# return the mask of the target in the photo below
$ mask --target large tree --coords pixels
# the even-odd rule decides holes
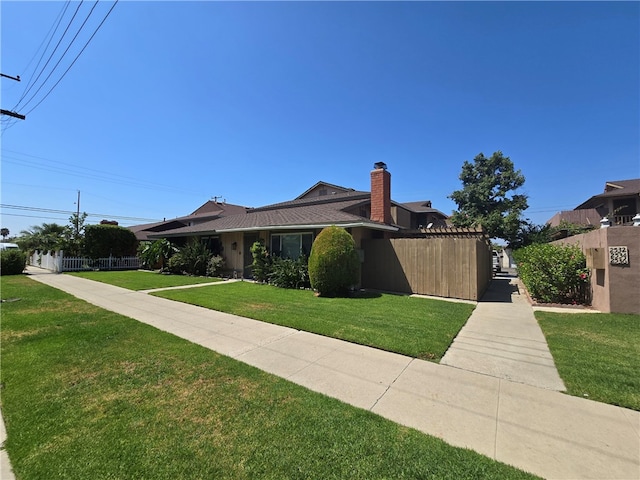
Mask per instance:
[[[464,227],[481,226],[485,228],[491,238],[499,238],[511,243],[515,241],[519,230],[524,221],[521,216],[522,212],[528,208],[526,195],[513,193],[524,184],[525,178],[520,170],[515,171],[513,162],[500,151],[496,151],[489,159],[481,153],[474,158],[473,164],[465,160],[460,177],[463,185],[462,189],[454,191],[449,197],[457,204],[458,210],[454,212],[450,219],[455,226]]]

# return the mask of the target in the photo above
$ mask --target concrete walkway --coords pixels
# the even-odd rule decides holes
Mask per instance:
[[[515,277],[508,275],[500,275],[493,280],[489,288],[441,361],[441,364],[537,387],[560,391],[565,391],[565,386],[557,371],[543,333],[534,316],[532,308],[525,296],[521,294]]]
[[[554,391],[445,365],[440,365],[312,334],[167,300],[68,275],[37,274],[33,278],[99,306],[141,321],[314,390],[376,413],[391,420],[441,438],[452,445],[469,448],[492,458],[550,479],[640,479],[640,412],[573,397]]]

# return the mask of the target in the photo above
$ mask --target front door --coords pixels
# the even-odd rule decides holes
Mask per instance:
[[[251,251],[251,246],[259,239],[258,234],[254,233],[244,234],[243,245],[243,278],[252,278],[252,267],[253,259]]]

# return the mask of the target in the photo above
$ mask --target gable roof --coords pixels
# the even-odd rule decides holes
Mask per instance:
[[[634,196],[640,195],[640,179],[631,179],[629,180],[609,181],[605,183],[605,188],[603,193],[593,196],[586,201],[576,207],[575,210],[597,207],[603,199],[619,197]]]
[[[132,226],[127,228],[133,231],[139,241],[148,240],[155,238],[159,238],[158,233],[171,231],[191,225],[200,224],[210,220],[228,215],[246,214],[247,207],[209,200],[202,205],[191,214],[186,216],[179,217],[166,221]]]
[[[319,181],[313,186],[301,194],[295,199],[301,199],[306,197],[313,193],[314,191],[318,191],[318,195],[313,195],[315,196],[334,195],[339,193],[343,193],[351,191],[354,191],[354,189],[343,187],[325,182]],[[322,193],[323,189],[326,192]]]

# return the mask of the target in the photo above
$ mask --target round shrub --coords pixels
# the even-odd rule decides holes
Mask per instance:
[[[25,270],[27,256],[20,249],[8,249],[0,251],[0,275],[15,275],[20,274]]]
[[[308,265],[311,286],[319,296],[343,296],[348,294],[350,288],[358,283],[360,263],[359,257],[354,240],[350,234],[342,228],[331,226],[322,230],[313,243]]]

